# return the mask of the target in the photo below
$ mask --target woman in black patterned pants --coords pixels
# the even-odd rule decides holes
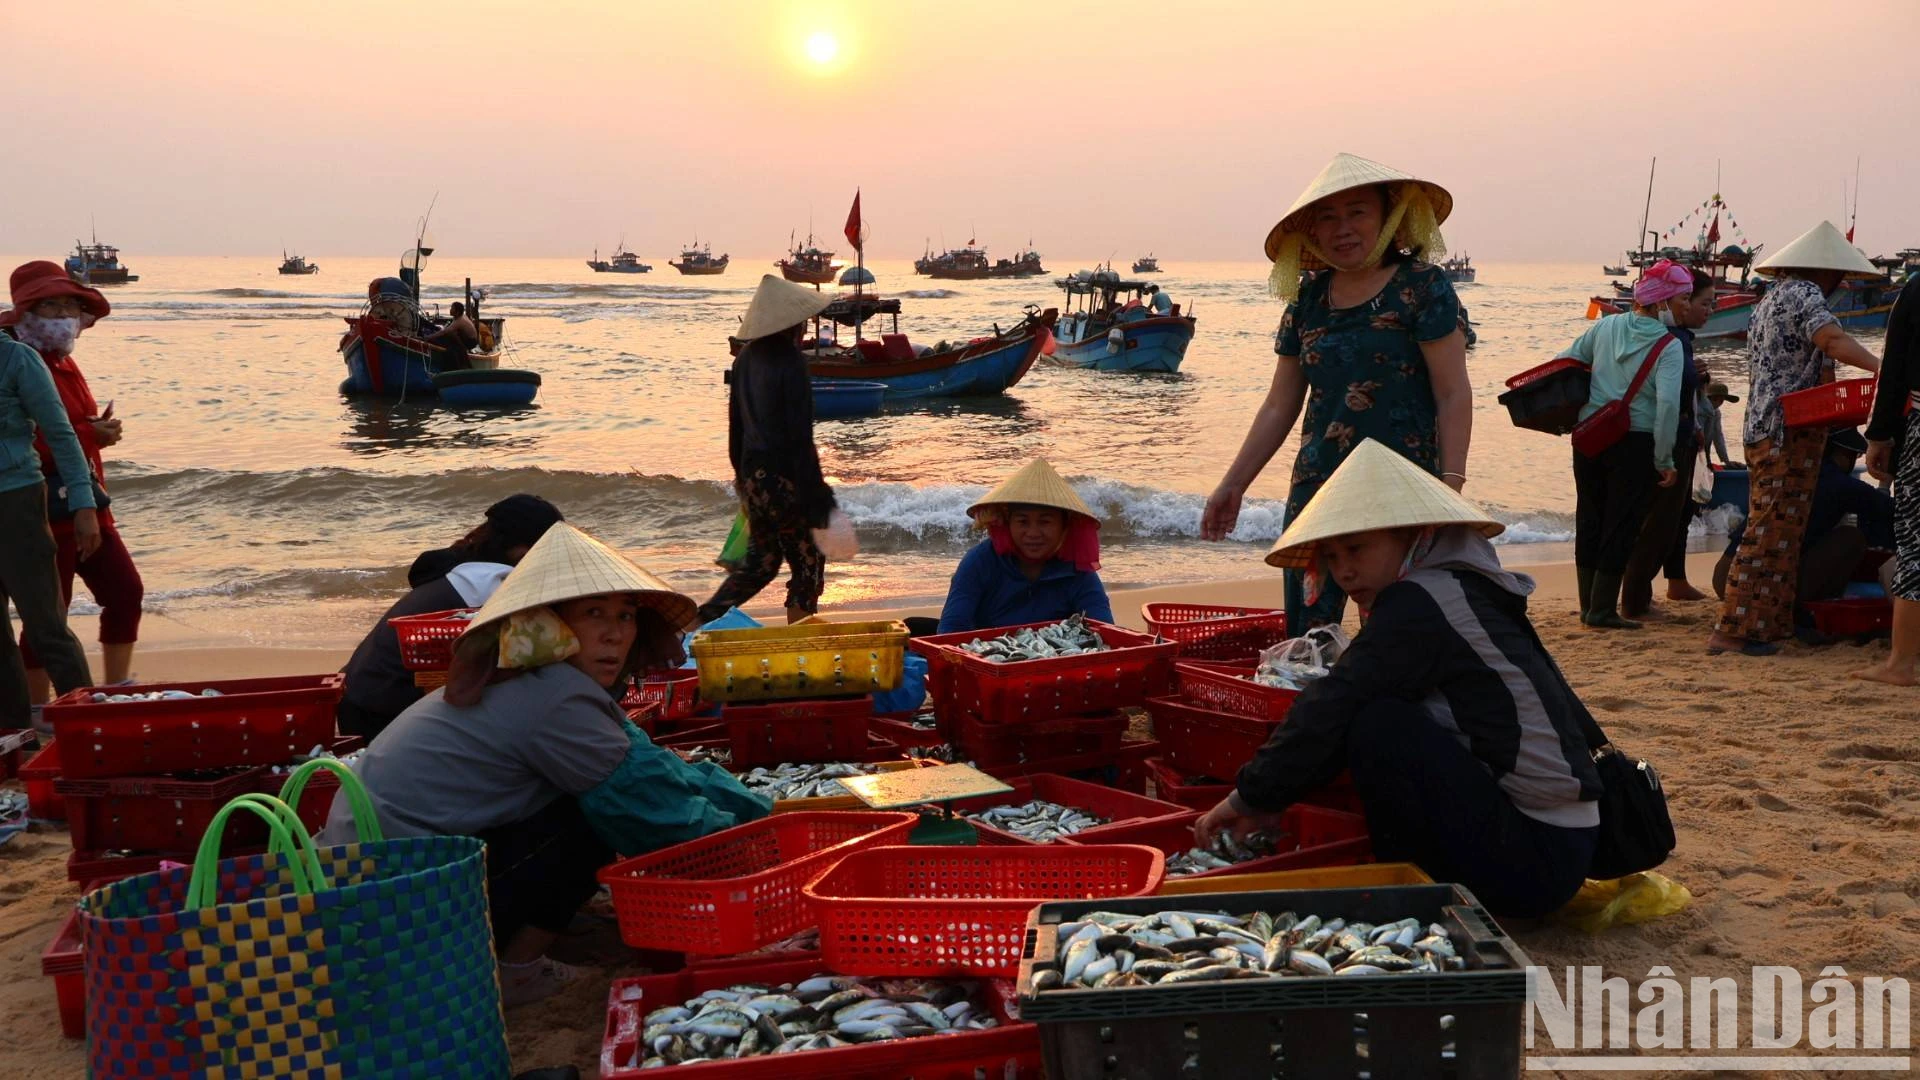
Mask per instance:
[[[1893,481],[1894,489],[1897,566],[1889,591],[1894,605],[1893,632],[1889,656],[1884,664],[1854,672],[1856,677],[1905,686],[1920,685],[1920,277],[1911,277],[1890,315],[1885,352],[1868,432],[1867,468],[1876,479]]]

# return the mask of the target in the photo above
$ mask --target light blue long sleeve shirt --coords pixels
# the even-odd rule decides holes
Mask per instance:
[[[1650,349],[1671,331],[1656,319],[1635,313],[1622,313],[1601,318],[1561,354],[1590,364],[1592,372],[1589,400],[1579,413],[1582,421],[1608,402],[1622,399]],[[1685,351],[1677,339],[1662,350],[1652,372],[1629,405],[1631,431],[1652,433],[1654,440],[1654,466],[1661,471],[1673,469],[1673,446],[1678,420]]]
[[[75,511],[95,508],[90,468],[48,368],[33,349],[0,333],[0,492],[17,490],[46,480],[57,489],[64,485],[69,508]],[[34,442],[36,425],[44,434],[62,476],[43,477]]]

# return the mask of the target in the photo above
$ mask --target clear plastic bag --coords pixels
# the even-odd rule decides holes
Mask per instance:
[[[812,530],[812,537],[815,544],[828,562],[846,562],[859,554],[859,543],[851,520],[842,510],[835,508],[830,515],[829,522],[826,528]]]
[[[1572,900],[1553,917],[1557,921],[1593,934],[1614,926],[1642,923],[1684,910],[1691,902],[1691,893],[1683,886],[1659,873],[1645,872],[1611,880],[1588,880]]]
[[[1294,690],[1303,689],[1312,680],[1323,677],[1349,645],[1350,640],[1343,628],[1336,624],[1312,628],[1302,636],[1285,640],[1263,652],[1258,662],[1254,681],[1267,686]]]

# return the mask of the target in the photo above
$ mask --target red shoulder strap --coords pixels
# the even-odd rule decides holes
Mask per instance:
[[[1675,340],[1675,335],[1670,333],[1665,335],[1649,351],[1645,359],[1630,384],[1622,400],[1630,405],[1652,370],[1659,357],[1666,347]]]

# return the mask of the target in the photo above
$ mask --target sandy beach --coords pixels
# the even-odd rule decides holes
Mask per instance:
[[[1591,934],[1553,925],[1510,928],[1536,962],[1553,969],[1592,964],[1636,984],[1659,966],[1679,977],[1745,977],[1754,965],[1789,965],[1809,979],[1837,964],[1851,976],[1910,976],[1920,969],[1920,737],[1912,728],[1913,693],[1845,679],[1845,672],[1884,657],[1885,646],[1788,647],[1776,658],[1707,657],[1701,648],[1715,604],[1667,605],[1673,616],[1638,633],[1590,633],[1573,618],[1570,566],[1526,567],[1541,583],[1532,607],[1540,633],[1583,698],[1615,739],[1663,769],[1680,845],[1663,871],[1695,895],[1687,911],[1648,924]],[[63,875],[68,839],[59,827],[37,826],[0,849],[0,1013],[12,1021],[0,1029],[0,1054],[10,1078],[65,1078],[83,1074],[84,1044],[60,1038],[51,982],[40,975],[38,956],[77,895]],[[633,969],[616,963],[559,997],[508,1016],[516,1068],[572,1063],[587,1069],[597,1060],[608,978]],[[138,667],[144,679],[202,678],[331,670],[349,649],[167,648],[164,638],[142,646]],[[1122,620],[1138,625],[1140,603],[1176,597],[1197,602],[1278,603],[1281,579],[1273,577],[1117,593],[1114,605]],[[1710,559],[1695,556],[1692,579],[1707,581]],[[1763,1076],[1814,1076],[1813,1072],[1780,1071]]]

